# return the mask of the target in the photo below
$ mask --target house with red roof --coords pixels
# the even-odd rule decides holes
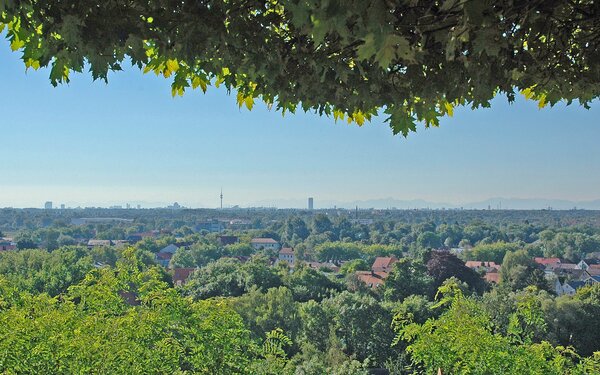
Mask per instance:
[[[539,257],[535,257],[534,260],[535,263],[545,266],[561,264],[561,260],[560,259],[555,257],[551,258]]]
[[[357,271],[356,274],[359,280],[365,283],[368,287],[372,288],[376,288],[382,286],[385,282],[385,277],[387,277],[387,273],[383,272],[378,272],[378,273],[371,271]]]
[[[371,268],[373,272],[386,272],[386,273],[390,272],[393,264],[399,260],[395,257],[393,256],[391,257],[377,257],[374,262]]]
[[[396,257],[392,256],[390,257],[377,257],[374,262],[371,268],[371,271],[357,271],[356,274],[359,280],[363,282],[371,288],[376,288],[384,284],[385,280],[392,269],[393,264],[399,260]]]
[[[485,273],[484,278],[488,283],[492,283],[497,284],[499,283],[499,273],[497,268]]]

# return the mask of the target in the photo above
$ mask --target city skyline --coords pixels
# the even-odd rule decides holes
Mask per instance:
[[[237,209],[260,208],[323,210],[338,209],[398,209],[402,210],[411,209],[447,209],[454,210],[458,209],[477,210],[486,209],[503,210],[571,210],[575,209],[592,210],[600,210],[600,199],[588,201],[574,201],[550,199],[491,198],[481,201],[464,202],[457,204],[445,202],[435,202],[420,200],[400,200],[392,198],[374,199],[348,202],[327,200],[323,201],[316,201],[318,205],[314,205],[314,197],[308,197],[308,204],[303,204],[303,199],[290,199],[274,201],[259,201],[244,205],[234,203],[225,205],[221,202],[216,206],[211,206],[199,204],[181,204],[177,202],[171,202],[117,201],[106,204],[81,204],[74,202],[54,204],[58,202],[46,201],[40,206],[24,206],[20,207],[6,206],[0,208],[49,209],[72,209],[93,208],[116,209],[158,209],[162,208],[173,209]]]

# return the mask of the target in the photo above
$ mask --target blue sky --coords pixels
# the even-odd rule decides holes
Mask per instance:
[[[458,204],[494,197],[539,198],[586,200],[600,199],[600,146],[600,109],[596,101],[590,111],[575,105],[538,110],[536,104],[520,98],[510,106],[503,97],[495,100],[491,109],[457,109],[453,118],[443,118],[440,128],[422,129],[406,138],[392,135],[382,116],[361,128],[311,114],[282,115],[259,104],[251,111],[237,108],[234,96],[228,96],[224,90],[210,87],[207,93],[189,91],[183,98],[171,98],[169,80],[142,73],[133,67],[109,76],[109,84],[93,82],[89,74],[74,75],[70,84],[55,88],[50,85],[47,70],[26,72],[18,54],[10,51],[8,43],[0,41],[1,120],[0,206],[41,207],[46,200],[71,206],[104,205],[142,202],[149,206],[175,201],[191,207],[217,207],[219,191],[223,186],[226,205],[279,204],[315,197],[315,206],[324,201],[347,201],[390,197],[404,200],[421,199]]]

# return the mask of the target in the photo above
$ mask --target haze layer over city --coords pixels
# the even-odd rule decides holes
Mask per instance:
[[[506,201],[505,207],[539,209],[557,205],[553,200],[570,201],[560,208],[584,207],[598,209],[599,204],[584,204],[599,199],[600,173],[596,172],[600,159],[598,113],[597,104],[588,110],[576,105],[539,109],[534,101],[528,101],[521,96],[510,106],[503,97],[495,99],[490,109],[457,108],[453,117],[442,117],[439,128],[423,129],[406,137],[392,137],[382,115],[360,127],[317,115],[300,113],[284,116],[257,102],[252,111],[237,108],[234,95],[211,86],[205,95],[197,90],[172,99],[169,80],[125,66],[123,72],[109,74],[109,84],[93,81],[88,75],[73,73],[70,83],[53,87],[48,83],[48,69],[25,70],[17,55],[5,43],[0,48],[0,58],[3,62],[0,78],[10,90],[3,90],[0,97],[6,108],[0,128],[4,138],[0,206],[39,207],[48,200],[74,207],[140,204],[145,207],[165,206],[177,202],[188,207],[219,208],[219,191],[224,188],[227,206],[247,206],[305,207],[307,196],[316,196],[319,208],[345,206],[414,208],[467,206],[480,208]],[[512,199],[534,199],[547,201],[521,205],[508,203]]]

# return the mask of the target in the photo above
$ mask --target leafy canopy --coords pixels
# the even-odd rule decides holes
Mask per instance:
[[[504,93],[511,102],[519,90],[529,99],[537,100],[540,107],[577,100],[586,107],[600,94],[599,5],[594,0],[502,1],[425,0],[401,1],[379,0],[325,0],[317,2],[304,0],[211,0],[201,1],[133,0],[125,2],[0,0],[0,30],[6,29],[13,50],[22,52],[22,59],[27,68],[49,67],[52,85],[69,81],[70,72],[89,69],[94,79],[107,79],[108,72],[120,70],[123,62],[128,61],[143,70],[172,79],[172,95],[182,95],[187,88],[199,88],[205,91],[210,84],[237,91],[237,104],[252,109],[257,98],[285,113],[303,109],[361,125],[382,109],[393,131],[406,136],[421,121],[427,126],[438,126],[440,117],[453,114],[455,106],[488,107],[493,96]]]

